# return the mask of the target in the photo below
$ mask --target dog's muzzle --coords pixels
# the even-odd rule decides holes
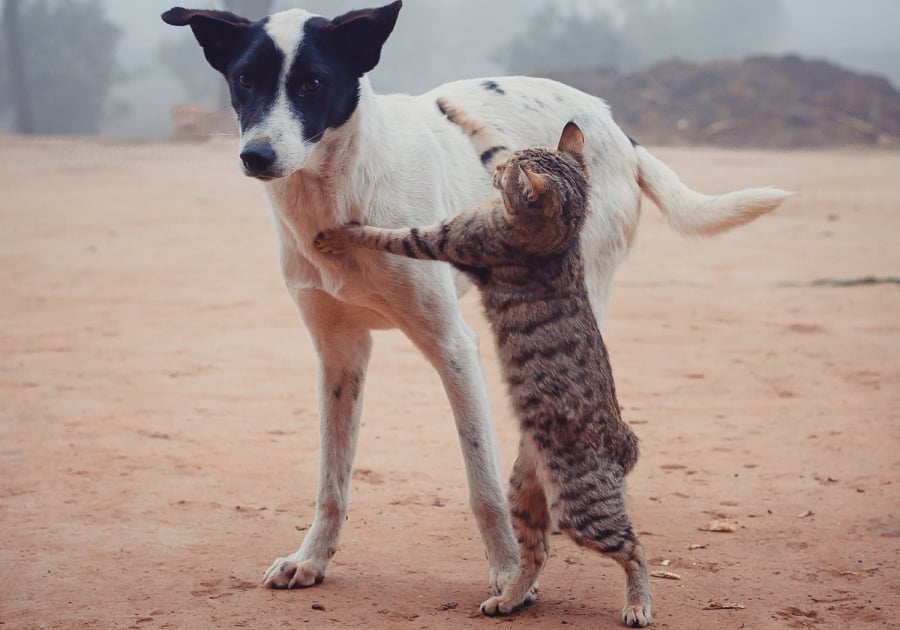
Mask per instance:
[[[279,176],[275,168],[277,156],[271,144],[268,139],[260,138],[252,140],[245,145],[239,156],[245,173],[250,176],[265,180],[272,179]]]

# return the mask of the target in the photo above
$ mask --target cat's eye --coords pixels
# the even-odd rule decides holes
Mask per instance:
[[[300,86],[300,91],[306,94],[312,93],[318,91],[322,85],[322,81],[316,78],[312,78],[303,82]]]
[[[242,74],[238,76],[237,82],[240,86],[245,89],[249,90],[253,89],[254,85],[253,80],[249,78],[246,74]]]

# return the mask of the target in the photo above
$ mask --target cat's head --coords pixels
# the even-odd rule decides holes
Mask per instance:
[[[557,148],[530,148],[512,153],[507,160],[498,165],[493,177],[493,184],[502,194],[506,208],[510,215],[526,217],[554,217],[573,209],[582,212],[586,204],[588,173],[584,156],[584,136],[577,124],[569,121],[563,129]]]

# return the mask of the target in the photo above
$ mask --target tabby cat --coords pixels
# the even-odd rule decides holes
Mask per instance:
[[[519,452],[510,480],[509,504],[520,547],[520,569],[499,595],[484,602],[480,609],[487,615],[506,614],[530,600],[549,553],[549,535],[555,525],[579,544],[610,556],[622,566],[627,574],[626,603],[622,618],[627,626],[642,627],[650,624],[652,600],[642,546],[632,528],[624,507],[624,479],[638,458],[637,438],[621,419],[608,355],[588,299],[578,239],[588,206],[588,173],[583,155],[584,137],[574,121],[565,126],[557,149],[531,148],[511,153],[491,130],[444,101],[437,101],[442,111],[468,134],[487,169],[496,166],[492,182],[502,196],[429,228],[386,229],[350,224],[318,234],[315,243],[322,252],[341,253],[351,247],[362,247],[418,259],[447,261],[470,277],[479,287],[484,309],[493,331],[502,368],[521,429]]]

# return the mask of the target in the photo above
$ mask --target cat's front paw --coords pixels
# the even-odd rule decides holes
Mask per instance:
[[[346,233],[345,228],[333,228],[321,232],[315,237],[314,244],[318,250],[326,254],[339,255],[345,253],[349,246],[349,240]]]

